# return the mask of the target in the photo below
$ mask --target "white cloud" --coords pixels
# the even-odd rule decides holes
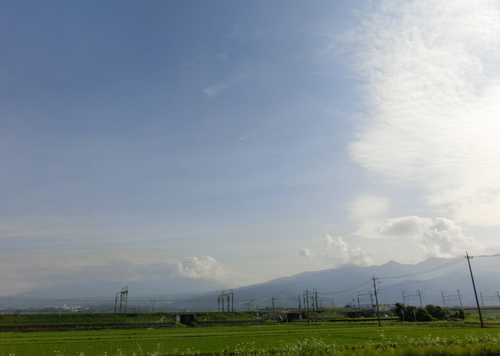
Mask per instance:
[[[386,198],[369,194],[364,194],[357,197],[350,203],[349,208],[349,218],[357,220],[364,220],[370,218],[377,217],[381,215],[387,211],[389,206],[389,202]]]
[[[310,258],[311,256],[312,255],[310,250],[306,248],[302,248],[299,252],[299,255],[303,257]]]
[[[349,205],[348,209],[349,213],[348,217],[353,220],[358,226],[357,231],[353,235],[365,238],[374,238],[378,237],[378,232],[381,222],[381,216],[388,211],[390,204],[387,198],[370,194],[361,194],[354,199]]]
[[[500,131],[500,83],[498,61],[494,58],[500,58],[500,4],[496,1],[423,1],[414,2],[384,1],[364,22],[362,28],[348,34],[343,38],[361,45],[363,49],[356,58],[359,71],[367,79],[366,96],[370,115],[359,128],[357,139],[350,147],[352,158],[375,175],[391,183],[423,187],[425,192],[424,201],[432,207],[446,210],[454,219],[471,225],[498,226],[500,205],[500,141],[497,136]]]
[[[224,264],[210,256],[201,256],[200,258],[192,256],[194,257],[187,257],[177,263],[176,275],[182,278],[201,279],[211,280],[230,285],[234,287],[251,284],[257,281],[255,277],[247,271],[244,273]]]
[[[308,248],[304,248],[299,251],[299,255],[306,258],[317,260],[324,263],[327,263],[331,266],[337,267],[344,264],[354,264],[362,266],[367,266],[373,264],[373,261],[370,257],[368,252],[358,247],[349,247],[347,243],[340,237],[333,237],[326,234],[324,242],[325,247],[322,253],[312,253]]]
[[[413,216],[389,220],[380,230],[381,235],[391,236],[414,241],[416,247],[424,251],[427,257],[453,257],[462,254],[467,250],[471,249],[474,251],[482,250],[483,246],[473,238],[463,234],[461,227],[456,224],[452,221],[445,218],[438,218],[432,219]]]
[[[188,278],[201,279],[199,278],[219,280],[225,276],[225,271],[221,263],[217,261],[212,257],[208,256],[203,256],[199,258],[195,257],[187,257],[181,262],[177,262],[177,269],[178,275],[182,277]]]
[[[212,86],[202,91],[209,97],[213,97],[220,93],[222,91],[244,80],[249,77],[251,71],[245,70],[238,73],[237,73],[230,78],[223,82]]]

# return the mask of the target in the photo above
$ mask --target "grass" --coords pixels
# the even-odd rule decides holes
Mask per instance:
[[[63,331],[59,332],[8,332],[0,333],[0,356],[38,355],[43,356],[111,356],[120,355],[124,356],[182,354],[187,355],[206,354],[270,355],[271,353],[285,355],[384,355],[500,355],[500,325],[491,324],[486,328],[480,328],[477,324],[444,322],[424,324],[389,322],[380,327],[375,323],[315,323],[310,326],[299,324],[266,325],[252,326],[176,328],[163,329]]]
[[[10,314],[0,315],[0,326],[31,325],[52,325],[75,324],[83,325],[94,324],[111,324],[144,323],[154,323],[161,319],[167,322],[173,321],[171,313],[151,313],[129,314],[108,314],[110,313],[102,314],[97,313],[95,314],[66,314],[62,314]]]

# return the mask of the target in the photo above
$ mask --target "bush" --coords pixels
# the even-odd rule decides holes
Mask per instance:
[[[417,321],[425,321],[423,322],[435,321],[436,319],[432,317],[429,313],[427,309],[418,308],[416,311]]]
[[[465,310],[463,309],[459,309],[459,310],[455,312],[452,316],[452,318],[460,319],[465,320],[466,318]]]
[[[449,313],[445,310],[439,306],[435,306],[431,304],[430,304],[425,307],[426,309],[432,317],[438,320],[444,320],[448,319]]]

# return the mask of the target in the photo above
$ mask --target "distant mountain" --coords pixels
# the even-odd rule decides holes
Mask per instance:
[[[318,292],[318,303],[326,307],[331,306],[333,302],[337,307],[349,304],[358,305],[358,296],[360,305],[370,305],[374,294],[373,278],[375,278],[380,304],[393,304],[404,301],[408,304],[417,306],[430,304],[443,305],[443,295],[445,306],[460,305],[474,305],[475,301],[471,279],[466,259],[431,258],[415,265],[398,263],[394,261],[378,266],[361,267],[354,265],[344,265],[338,268],[302,273],[292,276],[279,278],[263,283],[232,289],[235,310],[242,310],[271,307],[273,296],[275,305],[288,308],[298,307],[299,300],[304,307],[303,295],[305,291]],[[226,294],[231,292],[225,286],[209,281],[168,277],[168,283],[132,282],[128,284],[129,296],[128,307],[149,311],[154,305],[156,310],[218,310],[222,305],[220,297],[224,289]],[[33,291],[10,296],[10,301],[0,300],[0,307],[19,308],[29,306],[52,305],[84,305],[110,309],[114,308],[115,298],[123,286],[117,284],[101,283],[46,290]],[[484,305],[499,305],[500,271],[497,266],[492,266],[491,260],[476,258],[472,263],[478,296]],[[224,308],[227,309],[227,294],[224,298]]]
[[[250,301],[253,308],[271,307],[273,296],[275,300],[275,306],[298,307],[300,297],[302,307],[304,290],[318,291],[318,303],[326,307],[332,305],[332,300],[337,307],[353,303],[358,306],[358,292],[360,305],[369,305],[374,294],[373,277],[375,277],[380,304],[393,304],[403,301],[403,292],[406,304],[419,306],[421,301],[424,306],[428,304],[443,305],[443,294],[445,306],[466,305],[476,305],[469,271],[466,259],[431,258],[415,265],[391,261],[381,266],[362,267],[354,265],[345,265],[335,269],[330,269],[313,272],[305,272],[292,276],[275,279],[267,282],[234,289],[234,308],[240,310],[250,307]],[[500,301],[496,293],[500,288],[500,273],[498,269],[484,266],[484,261],[474,260],[476,271],[474,275],[479,299],[482,294],[485,305],[499,305]],[[190,308],[218,308],[217,297],[220,293],[204,293],[190,303]],[[172,303],[173,308],[178,303]]]

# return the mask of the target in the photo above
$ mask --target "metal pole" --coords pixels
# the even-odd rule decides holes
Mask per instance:
[[[126,286],[126,290],[125,301],[125,313],[127,312],[127,308],[128,296],[128,286]]]
[[[458,290],[457,289],[459,301],[460,305],[460,308],[463,309],[461,298],[460,291]]]
[[[380,316],[378,300],[378,296],[377,292],[375,278],[373,274],[374,294],[375,292],[376,305],[377,309],[378,323],[380,327],[381,325]]]
[[[421,294],[419,289],[418,291],[419,297],[421,308],[423,308]]]
[[[480,317],[481,327],[484,327],[484,325],[483,321],[480,307],[474,280],[471,266],[470,261],[470,257],[466,251],[466,256],[468,263],[471,276],[472,283],[476,301],[479,317]]]
[[[445,307],[445,298],[442,290],[441,295],[442,293],[443,307]]]

